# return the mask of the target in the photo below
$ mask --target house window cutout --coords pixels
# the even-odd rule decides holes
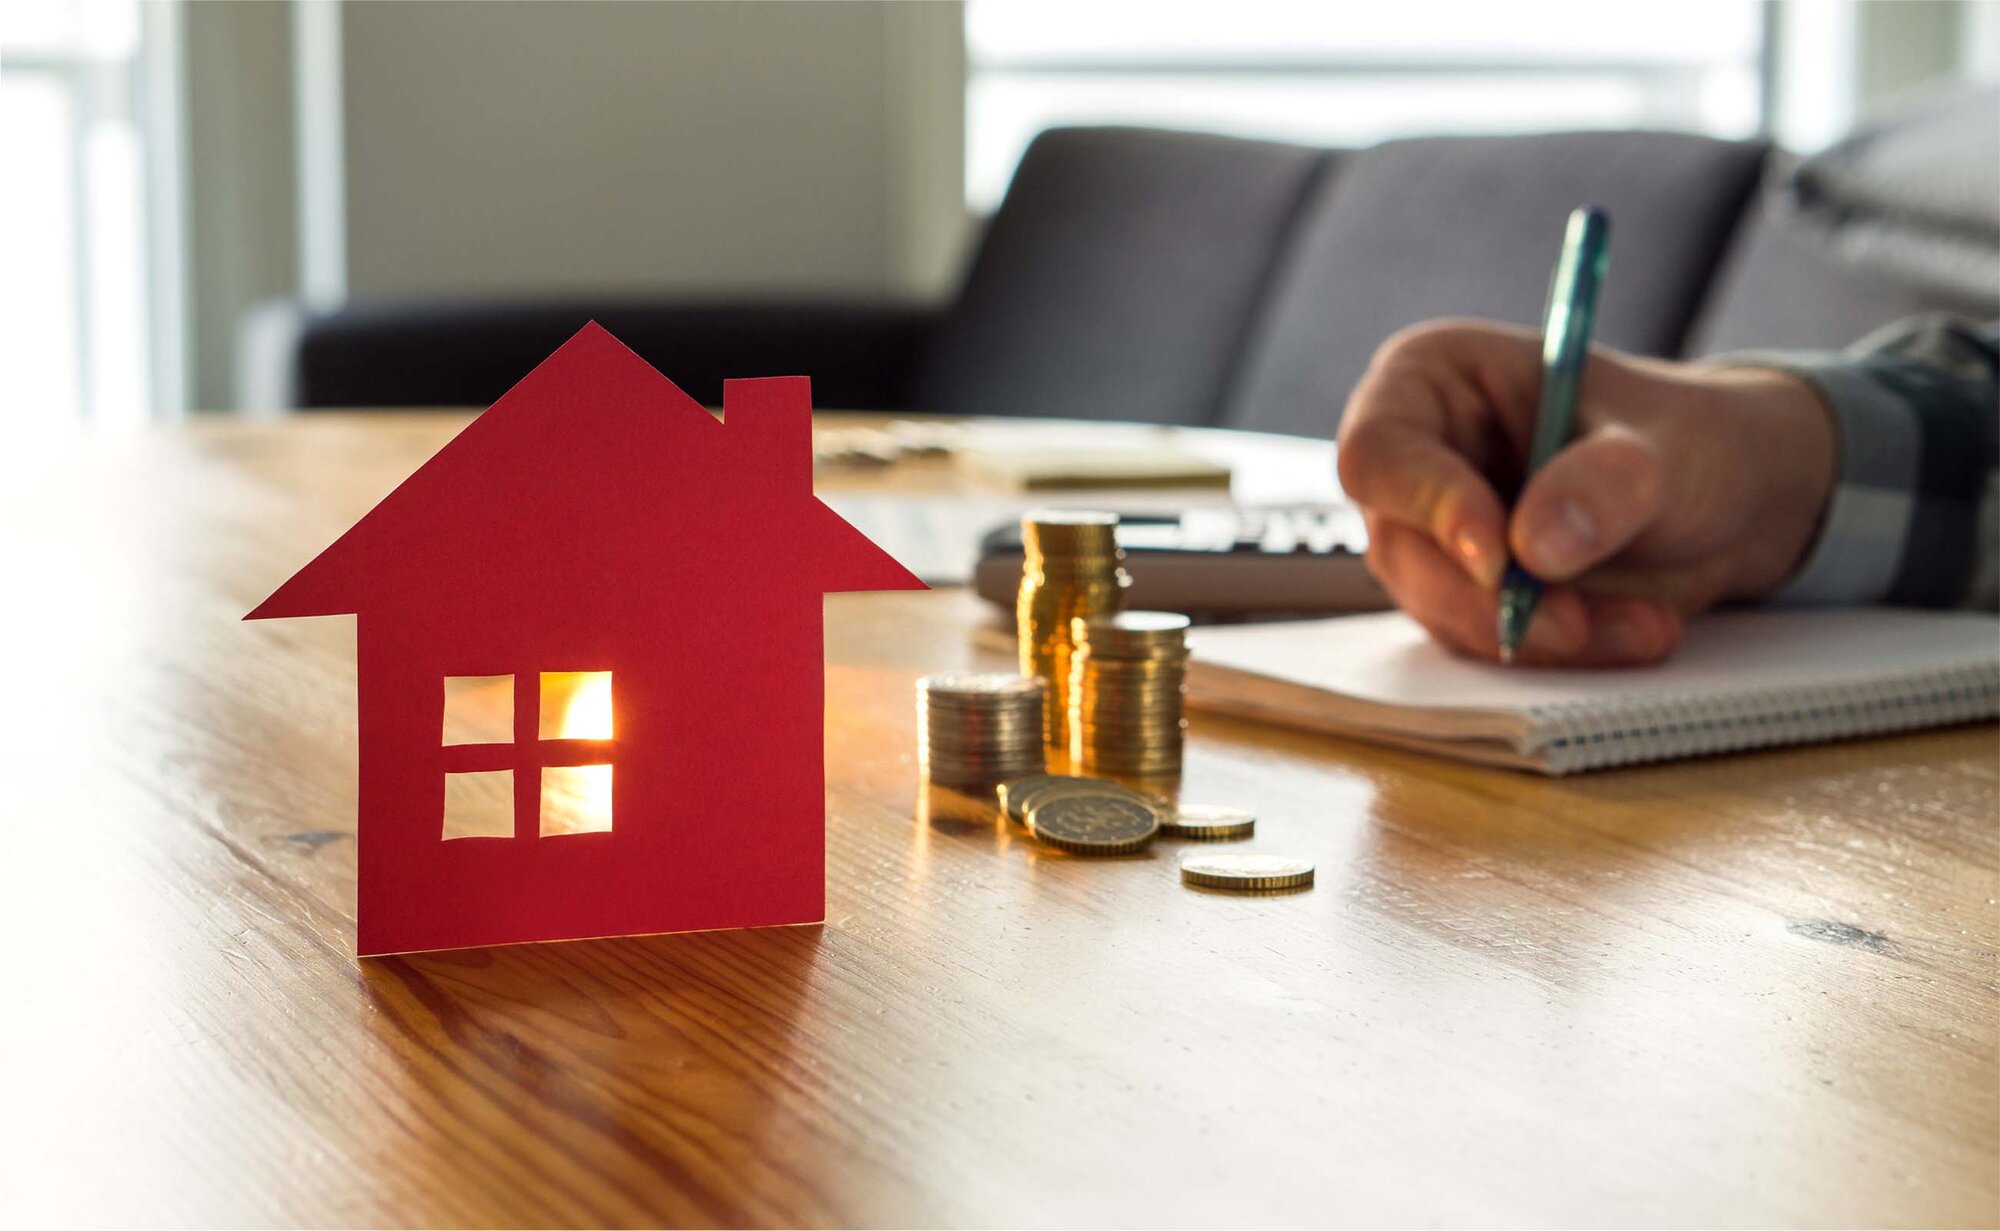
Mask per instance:
[[[567,671],[514,675],[444,677],[445,811],[442,835],[446,840],[469,837],[512,837],[526,832],[517,828],[515,793],[517,771],[534,776],[520,783],[523,801],[537,807],[536,833],[543,837],[606,832],[612,829],[612,673],[608,671]],[[537,690],[519,701],[537,707],[533,715],[516,714],[517,679]],[[514,735],[518,721],[533,724],[537,737],[516,743]]]
[[[539,834],[546,837],[610,831],[612,827],[612,764],[543,767],[541,777]]]
[[[613,739],[612,673],[608,671],[585,672],[541,672],[539,679],[539,739]]]
[[[514,738],[514,677],[510,675],[486,675],[482,676],[445,676],[442,742],[445,746],[512,742]]]
[[[514,775],[512,770],[453,772],[445,775],[443,838],[449,840],[464,838],[512,838],[515,826]]]

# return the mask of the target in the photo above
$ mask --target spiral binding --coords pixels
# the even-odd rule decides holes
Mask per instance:
[[[1646,761],[1686,758],[1763,747],[1857,737],[1992,718],[2000,714],[2000,664],[1986,663],[1833,683],[1718,696],[1683,695],[1609,702],[1571,702],[1529,708],[1533,725],[1523,754],[1541,756],[1550,772],[1560,774]]]

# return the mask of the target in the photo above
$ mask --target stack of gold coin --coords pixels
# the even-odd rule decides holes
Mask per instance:
[[[1070,637],[1074,619],[1107,615],[1121,610],[1129,580],[1122,567],[1123,555],[1115,540],[1115,514],[1050,509],[1030,512],[1023,518],[1024,570],[1016,608],[1021,672],[1044,680],[1049,687],[1045,737],[1049,745],[1063,748],[1070,742],[1067,729]]]
[[[925,677],[917,683],[918,736],[925,777],[934,784],[955,787],[986,787],[1043,771],[1045,764],[1043,740],[1045,687],[1039,679],[1004,673],[947,673]]]
[[[1126,612],[1108,615],[1078,617],[1073,621],[1068,697],[1071,759],[1080,770],[1146,776],[1178,774],[1181,768],[1184,727],[1183,702],[1188,617],[1162,612]]]

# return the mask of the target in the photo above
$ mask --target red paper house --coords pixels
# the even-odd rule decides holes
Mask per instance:
[[[822,594],[833,591],[922,588],[919,581],[813,496],[808,381],[801,377],[729,381],[720,422],[594,323],[565,344],[246,618],[356,614],[360,760],[358,950],[367,954],[558,939],[820,921],[824,914]]]

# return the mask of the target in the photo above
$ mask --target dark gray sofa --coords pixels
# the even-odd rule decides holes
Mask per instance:
[[[1979,191],[2000,141],[1984,135],[2000,105],[1992,94],[1922,108],[1802,165],[1765,144],[1646,132],[1406,140],[1351,152],[1132,128],[1051,130],[1033,144],[983,238],[959,295],[939,309],[892,303],[531,302],[358,304],[321,314],[277,304],[245,329],[247,384],[261,400],[294,407],[488,404],[586,320],[595,318],[698,398],[715,403],[727,376],[805,372],[822,407],[1098,418],[1328,434],[1375,346],[1394,329],[1434,315],[1471,315],[1536,324],[1566,211],[1585,201],[1606,205],[1614,219],[1612,265],[1598,325],[1600,341],[1646,355],[1691,356],[1752,347],[1836,347],[1881,323],[1924,309],[2000,316],[2000,205],[1982,207]]]

